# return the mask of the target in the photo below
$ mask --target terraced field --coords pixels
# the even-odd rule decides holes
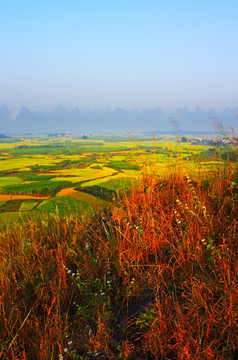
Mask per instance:
[[[129,137],[111,141],[104,138],[103,140],[93,139],[84,140],[79,138],[49,138],[43,136],[29,139],[20,138],[10,139],[9,143],[0,143],[0,221],[7,220],[35,212],[59,213],[64,215],[70,212],[88,212],[96,211],[113,199],[119,192],[129,189],[132,183],[136,184],[141,175],[151,171],[162,176],[168,173],[177,166],[182,166],[184,173],[194,170],[198,171],[202,165],[207,170],[220,162],[214,157],[212,148],[202,144],[180,143],[174,138],[153,139],[141,138],[134,141]]]

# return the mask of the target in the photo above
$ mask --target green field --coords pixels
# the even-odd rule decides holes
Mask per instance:
[[[198,139],[194,139],[185,143],[180,142],[174,137],[166,137],[154,140],[147,137],[137,137],[134,142],[130,137],[105,137],[85,140],[74,138],[70,139],[64,138],[49,138],[43,136],[30,139],[18,138],[0,143],[0,206],[2,218],[17,218],[16,213],[46,212],[46,213],[59,211],[60,215],[65,215],[70,207],[72,212],[83,211],[90,207],[90,211],[94,208],[92,200],[81,200],[80,191],[94,196],[96,204],[97,199],[112,200],[115,195],[130,188],[132,184],[135,186],[141,176],[148,173],[152,173],[163,177],[173,171],[175,167],[180,167],[184,173],[194,172],[209,171],[223,161],[227,160],[224,148],[217,149],[209,143],[209,145]],[[64,196],[58,196],[59,190],[70,188],[76,189],[79,193],[74,193],[75,199],[70,198],[70,195]],[[26,201],[25,196],[34,196],[37,198]],[[41,200],[41,196],[48,196],[49,199]],[[230,150],[229,158],[233,159],[233,154]]]
[[[29,211],[33,210],[39,203],[40,202],[33,201],[29,202],[31,201],[26,201],[22,202],[22,203],[19,210],[20,212]]]
[[[18,177],[14,176],[1,176],[0,179],[0,188],[5,186],[12,185],[12,186],[17,185],[23,182],[24,180]]]

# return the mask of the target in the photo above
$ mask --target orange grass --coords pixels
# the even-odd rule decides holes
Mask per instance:
[[[110,210],[102,211],[90,219],[64,219],[44,217],[3,229],[0,235],[0,358],[7,359],[148,359],[194,359],[198,360],[213,359],[221,360],[236,359],[238,348],[238,250],[237,246],[238,208],[238,193],[237,180],[230,166],[221,167],[212,174],[200,173],[195,177],[191,174],[183,176],[182,164],[178,164],[177,169],[162,179],[149,173],[141,179],[140,186],[123,195],[120,201],[114,202]]]

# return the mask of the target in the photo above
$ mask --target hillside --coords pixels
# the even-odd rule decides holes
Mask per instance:
[[[92,217],[75,217],[67,218],[41,216],[24,223],[15,223],[13,227],[8,226],[0,233],[0,246],[1,258],[0,277],[2,293],[0,307],[0,335],[1,341],[0,356],[5,359],[142,359],[146,360],[159,359],[218,359],[225,360],[238,358],[238,293],[237,284],[238,266],[237,229],[238,207],[238,181],[237,170],[226,164],[210,173],[191,174],[183,175],[179,165],[174,173],[163,178],[148,174],[141,178],[139,186],[126,193],[109,208],[98,212]]]

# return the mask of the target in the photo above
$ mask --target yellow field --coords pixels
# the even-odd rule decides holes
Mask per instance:
[[[94,186],[101,187],[116,191],[121,187],[128,188],[131,183],[136,183],[139,177],[144,174],[151,173],[162,176],[172,173],[176,167],[186,175],[192,172],[207,172],[212,166],[216,166],[220,162],[210,156],[210,160],[199,158],[200,153],[212,147],[200,144],[196,145],[191,142],[183,143],[179,142],[172,136],[165,137],[161,140],[142,140],[134,141],[128,137],[128,141],[116,141],[88,139],[89,140],[60,138],[49,139],[44,136],[32,139],[19,139],[14,143],[0,143],[0,192],[0,201],[24,200],[29,199],[49,199],[49,196],[41,196],[36,184],[35,196],[22,194],[17,196],[17,185],[28,186],[36,181],[41,181],[40,175],[51,175],[56,177],[44,181],[49,185],[54,184],[57,193],[51,193],[51,200],[48,206],[53,209],[55,198],[66,199],[73,198],[93,206],[103,203],[96,198],[100,193],[94,196],[76,190],[73,186],[77,184],[77,189]],[[65,188],[59,191],[57,187],[60,181],[68,181],[69,188]],[[11,185],[11,194],[4,194],[7,185]],[[138,166],[138,171],[129,169]],[[22,208],[30,208],[31,206],[23,205]],[[26,174],[32,175],[27,177]]]
[[[103,183],[108,181],[111,180],[121,180],[119,181],[123,183],[123,181],[128,180],[136,179],[142,174],[138,171],[132,170],[124,170],[119,173],[116,173],[116,175],[110,176],[104,177],[106,178],[101,178],[85,182],[80,185],[83,187],[92,186],[101,184],[103,181]]]
[[[29,171],[29,167],[36,164],[41,165],[54,165],[56,162],[54,158],[49,156],[35,155],[33,156],[25,156],[8,158],[7,160],[1,162],[1,168],[0,166],[1,171],[17,170],[20,171]]]
[[[73,169],[75,168],[51,171],[51,174],[60,175],[61,180],[64,176],[66,180],[67,175],[70,176],[75,176],[79,178],[80,180],[78,181],[87,180],[91,180],[97,178],[102,178],[107,176],[111,176],[118,173],[114,169],[106,167],[102,167],[102,169],[93,169],[90,167],[85,168],[87,169]],[[53,178],[52,181],[56,180],[58,178]]]

